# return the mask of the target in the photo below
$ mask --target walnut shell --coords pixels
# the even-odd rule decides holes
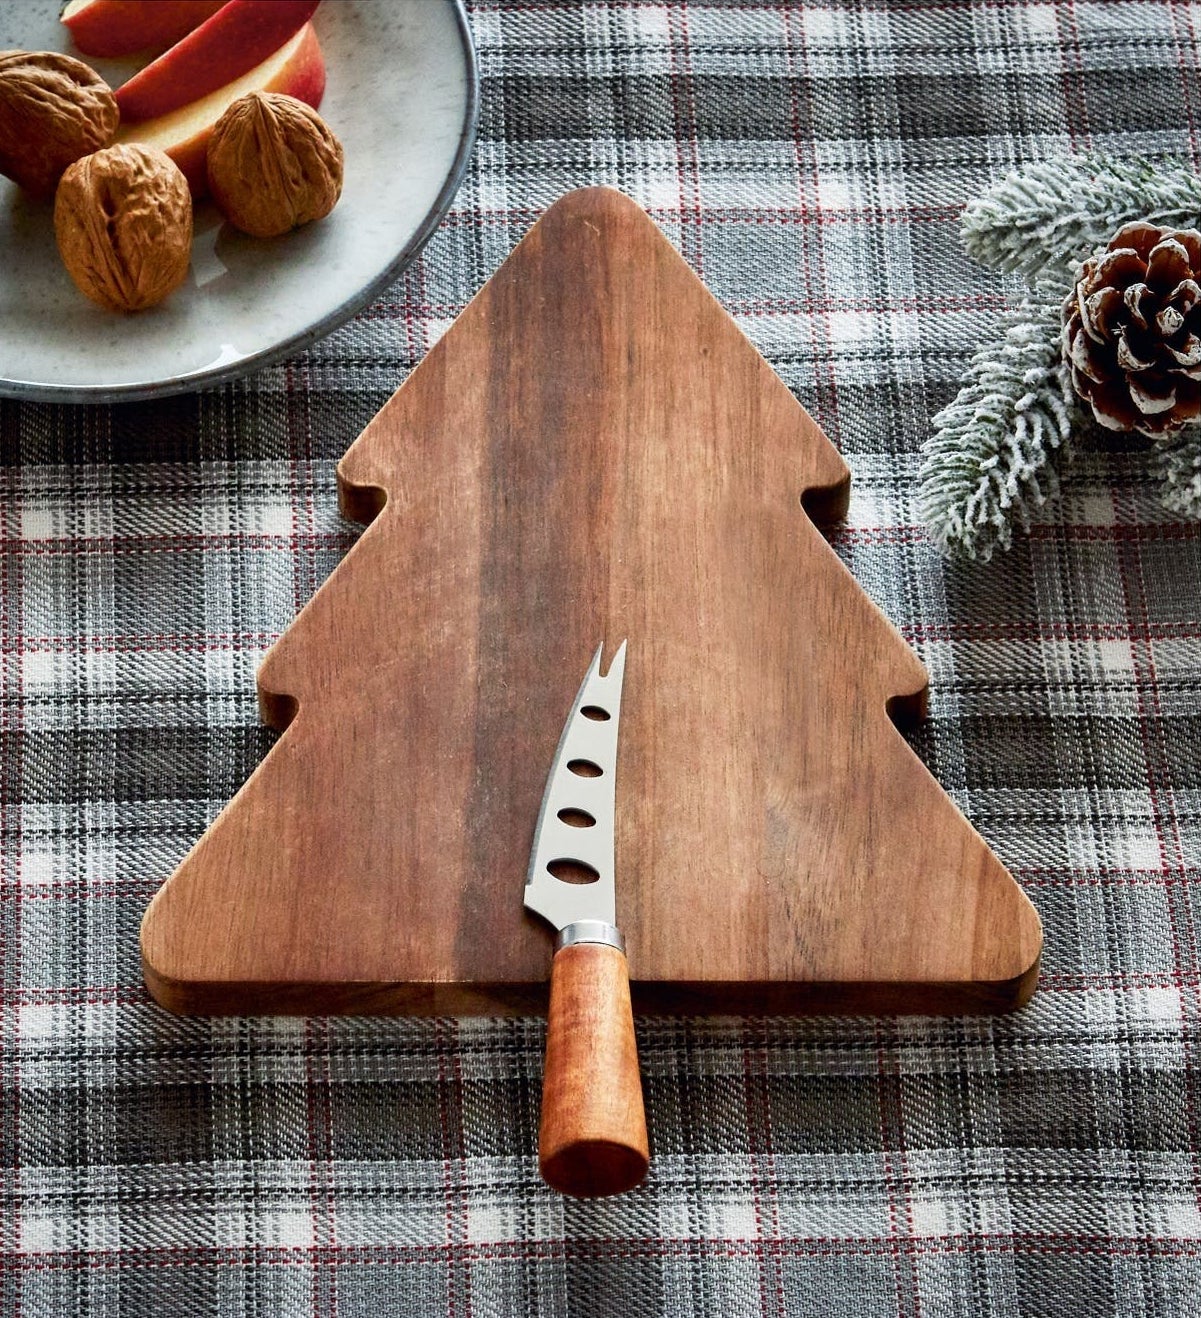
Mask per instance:
[[[0,56],[0,171],[36,196],[51,196],[64,169],[76,160],[111,143],[117,130],[120,112],[110,88],[89,66],[67,55],[51,52],[1,51]]]
[[[183,173],[163,151],[136,144],[122,144],[92,154],[72,164],[62,176],[55,198],[54,221],[59,250],[70,276],[83,293],[107,309],[137,312],[161,301],[184,281],[189,268],[193,223],[190,191]]]
[[[314,109],[296,98],[279,93],[253,92],[234,101],[216,123],[207,148],[207,172],[210,191],[215,202],[233,226],[256,237],[272,237],[329,214],[340,197],[343,174],[343,151],[340,142]]]

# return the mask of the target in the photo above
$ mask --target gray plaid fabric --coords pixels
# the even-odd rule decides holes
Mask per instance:
[[[469,180],[424,255],[375,306],[292,362],[216,391],[155,403],[86,409],[1,403],[0,655],[4,677],[0,764],[2,1027],[0,1313],[18,1315],[698,1315],[1181,1315],[1201,1313],[1201,1084],[1197,1081],[1201,841],[1201,530],[1161,511],[1137,453],[1116,442],[1083,458],[1066,497],[1010,555],[986,567],[946,567],[914,518],[916,451],[974,345],[1014,290],[968,264],[955,237],[963,201],[1015,162],[1088,146],[1199,159],[1201,135],[1197,8],[1175,3],[618,3],[491,3],[471,11],[484,74],[482,132]],[[855,473],[854,502],[834,546],[930,667],[932,715],[914,745],[1030,893],[1046,924],[1044,975],[1033,1004],[1013,1017],[942,1020],[655,1019],[639,1024],[655,1160],[647,1186],[620,1201],[570,1203],[541,1187],[533,1158],[543,1031],[540,1020],[181,1020],[154,1007],[140,983],[136,932],[146,901],[270,745],[254,711],[255,664],[355,538],[335,510],[333,463],[545,206],[571,186],[613,182],[644,204],[838,445]]]

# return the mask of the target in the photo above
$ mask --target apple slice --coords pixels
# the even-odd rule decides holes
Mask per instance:
[[[258,90],[283,93],[294,96],[315,108],[319,106],[325,87],[325,66],[322,51],[312,24],[306,24],[291,39],[255,68],[217,90],[171,113],[133,125],[123,125],[117,135],[117,142],[135,142],[161,149],[173,159],[187,179],[195,197],[207,192],[206,169],[206,148],[214,126],[229,105],[245,94]]]
[[[61,16],[79,50],[89,56],[114,58],[151,50],[165,50],[221,9],[228,0],[70,0]]]
[[[123,123],[135,123],[163,116],[199,100],[252,70],[285,44],[307,22],[318,7],[319,0],[229,0],[217,12],[116,90],[115,95]]]

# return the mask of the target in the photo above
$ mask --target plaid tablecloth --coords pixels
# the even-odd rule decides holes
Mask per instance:
[[[0,403],[0,570],[2,918],[0,1313],[15,1315],[660,1315],[1181,1315],[1201,1313],[1201,1084],[1197,1078],[1201,848],[1201,531],[1162,512],[1138,455],[1118,445],[1084,455],[1064,499],[1011,554],[982,569],[941,562],[914,515],[916,451],[972,349],[1014,290],[968,264],[957,243],[957,215],[966,198],[1016,162],[1090,145],[1193,160],[1201,153],[1200,13],[1180,3],[681,3],[491,3],[471,9],[484,77],[481,137],[466,186],[420,261],[368,311],[293,361],[222,389],[156,403],[83,408]],[[356,537],[336,512],[333,463],[545,206],[569,187],[612,182],[644,204],[838,445],[854,472],[854,501],[835,548],[931,669],[931,715],[915,746],[1025,887],[1046,922],[1045,973],[1032,1005],[1010,1018],[644,1020],[639,1027],[655,1161],[645,1188],[611,1203],[566,1202],[539,1184],[534,1158],[543,1026],[539,1020],[178,1020],[151,1004],[140,982],[136,930],[149,896],[269,747],[253,703],[256,662]]]

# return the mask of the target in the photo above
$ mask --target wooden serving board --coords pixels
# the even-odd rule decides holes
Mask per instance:
[[[943,1011],[1013,1008],[1033,991],[1042,934],[1034,908],[889,721],[921,716],[928,679],[920,663],[815,528],[845,513],[849,473],[833,447],[641,209],[614,190],[574,192],[551,208],[347,453],[338,470],[343,510],[371,526],[265,659],[259,677],[262,715],[285,734],[152,902],[141,933],[147,984],[167,1008],[203,1012],[493,1012],[541,1007],[551,959],[550,931],[521,907],[524,876],[543,786],[567,711],[596,644],[629,641],[617,783],[617,902],[640,1010]]]

